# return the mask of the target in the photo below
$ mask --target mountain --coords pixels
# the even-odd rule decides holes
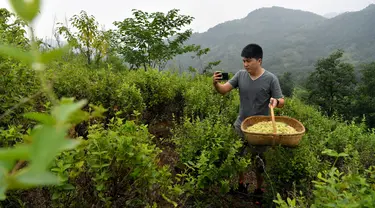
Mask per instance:
[[[261,8],[251,12],[244,18],[225,22],[217,25],[202,33],[194,33],[186,44],[198,44],[204,47],[209,47],[211,51],[200,59],[206,64],[211,61],[221,60],[221,64],[216,68],[227,71],[235,72],[242,68],[242,63],[240,55],[242,48],[249,43],[258,43],[264,48],[264,67],[273,72],[279,74],[288,71],[301,74],[306,74],[306,72],[312,70],[317,59],[328,55],[333,51],[337,49],[342,49],[346,51],[345,58],[354,64],[365,61],[375,60],[375,29],[374,25],[375,19],[375,5],[373,4],[360,11],[344,13],[329,19],[319,15],[309,12],[278,7]],[[199,60],[191,58],[192,53],[179,56],[176,59],[180,66],[186,67],[190,66],[197,67],[201,66]]]

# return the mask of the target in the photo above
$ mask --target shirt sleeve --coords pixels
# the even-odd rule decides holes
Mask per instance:
[[[231,84],[233,88],[238,88],[239,80],[239,75],[240,71],[236,72],[234,76],[228,81],[229,83],[230,84]]]
[[[282,98],[285,96],[282,93],[282,92],[278,78],[275,75],[271,83],[271,95],[272,97],[277,99]]]

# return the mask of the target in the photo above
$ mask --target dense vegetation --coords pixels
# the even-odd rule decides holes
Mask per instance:
[[[1,9],[0,104],[0,187],[1,206],[6,207],[233,207],[253,206],[250,196],[230,195],[229,190],[236,185],[238,171],[250,170],[250,155],[241,157],[237,154],[243,143],[233,131],[232,124],[237,116],[239,104],[239,92],[234,91],[224,97],[214,91],[209,69],[219,62],[213,62],[204,67],[207,71],[201,74],[193,70],[179,74],[177,70],[160,70],[171,57],[194,50],[199,56],[210,51],[195,45],[183,45],[190,32],[161,32],[157,21],[167,22],[171,19],[181,18],[180,25],[168,25],[175,29],[191,21],[188,16],[179,16],[175,9],[165,16],[161,13],[150,14],[156,22],[145,23],[147,14],[135,10],[135,18],[117,22],[119,30],[99,32],[95,19],[84,12],[70,19],[79,32],[73,33],[61,25],[57,32],[64,35],[75,50],[65,47],[47,48],[41,40],[25,38],[24,24],[30,23],[37,13],[15,3],[16,10],[22,19],[13,20],[7,10]],[[266,152],[266,205],[276,205],[282,207],[374,207],[375,200],[375,132],[369,128],[374,120],[352,119],[355,115],[346,112],[366,114],[373,119],[373,106],[366,101],[373,98],[374,64],[363,65],[362,76],[355,77],[353,66],[341,61],[342,51],[338,51],[316,62],[316,70],[309,75],[310,82],[318,85],[296,86],[289,82],[291,74],[286,74],[280,78],[284,90],[288,95],[286,106],[275,111],[276,115],[286,115],[299,120],[305,125],[307,132],[298,148],[275,146]],[[129,44],[115,44],[116,38],[131,40]],[[168,43],[160,37],[160,31],[165,37],[178,36]],[[350,87],[349,82],[356,86],[353,94],[341,87]],[[132,54],[128,53],[141,47],[149,50]],[[169,56],[160,56],[157,50],[164,50]],[[37,8],[38,1],[34,1],[29,8]],[[251,174],[245,179],[251,182],[254,178]],[[123,60],[130,65],[130,69],[124,64]]]

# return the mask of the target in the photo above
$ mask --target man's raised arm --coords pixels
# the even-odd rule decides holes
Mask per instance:
[[[224,95],[229,92],[233,89],[232,85],[228,82],[227,82],[224,84],[219,83],[221,77],[220,72],[215,72],[213,76],[213,84],[217,92],[218,92],[223,95]]]

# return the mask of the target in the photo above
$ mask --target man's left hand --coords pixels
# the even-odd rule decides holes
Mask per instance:
[[[278,104],[278,103],[277,99],[273,98],[270,99],[269,107],[271,107],[276,108]]]

